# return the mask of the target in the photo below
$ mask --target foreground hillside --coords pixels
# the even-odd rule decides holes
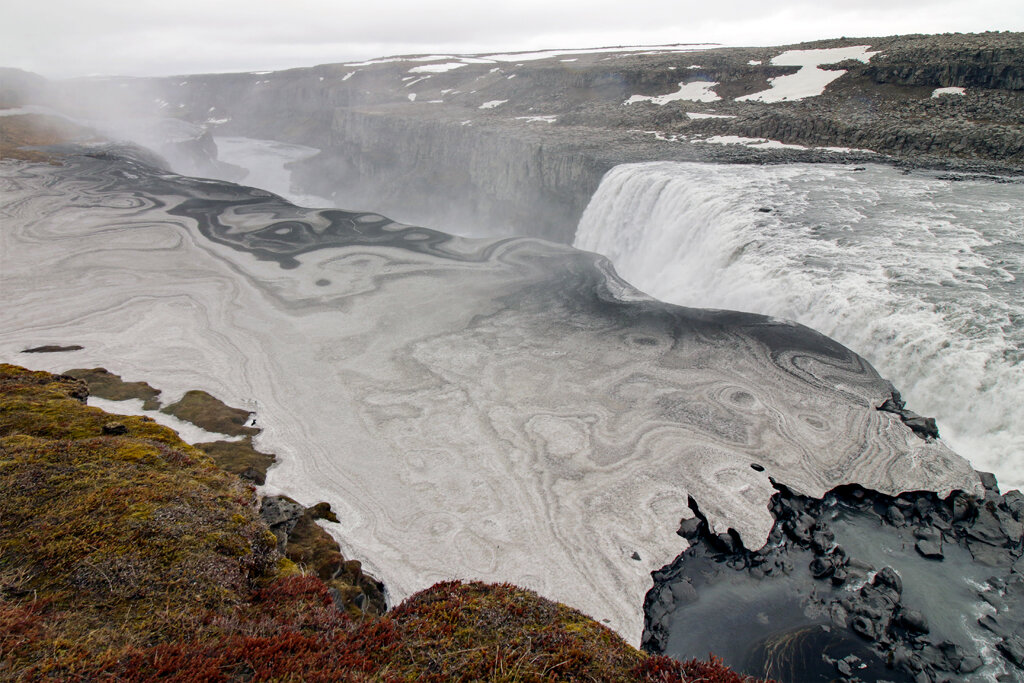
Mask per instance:
[[[510,585],[443,583],[414,596],[384,617],[355,617],[337,608],[326,584],[277,554],[274,537],[258,515],[255,490],[179,439],[172,431],[142,417],[114,416],[84,405],[88,388],[79,380],[2,364],[0,371],[0,626],[0,677],[11,680],[115,679],[120,680],[471,680],[748,681],[715,663],[680,662],[641,653],[583,614]]]

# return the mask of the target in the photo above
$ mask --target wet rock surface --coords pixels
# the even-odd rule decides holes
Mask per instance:
[[[678,533],[692,545],[671,564],[652,574],[655,582],[645,601],[644,649],[685,659],[693,649],[714,650],[737,670],[782,681],[1024,681],[1024,579],[1022,495],[1015,490],[1002,497],[993,475],[979,472],[986,489],[983,498],[955,492],[943,500],[931,493],[911,492],[893,498],[856,486],[839,487],[820,500],[804,497],[779,484],[770,508],[777,521],[764,548],[749,552],[730,534],[711,529],[692,500],[693,518],[683,520]]]

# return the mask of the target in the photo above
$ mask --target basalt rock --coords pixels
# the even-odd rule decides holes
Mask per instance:
[[[950,681],[979,671],[1019,681],[1024,652],[1018,633],[1024,632],[1024,541],[1019,530],[1020,494],[1015,491],[1000,497],[994,475],[979,473],[986,489],[984,499],[957,492],[942,500],[932,493],[913,492],[891,497],[855,486],[839,487],[820,500],[799,496],[780,484],[770,506],[776,522],[766,546],[757,550],[726,546],[699,515],[683,521],[680,532],[692,545],[672,563],[653,573],[654,584],[645,603],[644,649],[682,657],[686,655],[672,650],[676,629],[689,629],[690,611],[703,600],[712,614],[717,605],[705,603],[758,582],[755,594],[771,593],[774,580],[801,606],[806,626],[781,634],[765,631],[764,641],[737,645],[737,651],[757,652],[771,642],[787,642],[802,628],[825,623],[832,633],[829,647],[818,644],[813,657],[796,647],[775,649],[771,658],[748,655],[746,661],[725,661],[742,672],[787,681],[845,680]],[[972,637],[951,638],[950,622],[959,620],[965,606],[951,601],[947,613],[917,599],[924,592],[948,590],[931,584],[927,568],[916,563],[966,562],[980,589],[951,588],[949,594],[974,591],[974,609],[983,604],[987,613],[970,629]],[[891,567],[861,559],[842,544],[863,533],[872,534],[867,542],[893,547]],[[977,644],[981,638],[1002,657],[1000,661],[987,660]],[[701,626],[707,632],[717,628],[705,618]],[[946,570],[955,574],[965,569],[960,563]],[[801,659],[795,666],[786,657]],[[737,606],[721,604],[723,611]]]

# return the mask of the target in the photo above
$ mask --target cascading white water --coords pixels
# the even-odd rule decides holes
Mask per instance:
[[[937,418],[943,438],[981,470],[995,471],[1004,489],[1024,487],[1024,187],[1021,183],[947,179],[932,173],[903,174],[889,167],[793,164],[767,167],[661,162],[617,166],[606,175],[580,221],[574,246],[607,255],[624,278],[656,298],[689,306],[745,310],[796,320],[835,338],[867,358],[901,390],[911,409]]]

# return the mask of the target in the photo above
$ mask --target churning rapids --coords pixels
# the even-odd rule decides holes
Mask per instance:
[[[943,439],[980,469],[995,471],[1005,489],[1024,487],[1024,186],[1021,182],[996,182],[986,179],[950,179],[933,172],[904,173],[881,164],[862,167],[802,164],[755,166],[659,162],[617,166],[606,175],[580,222],[574,246],[608,256],[624,279],[658,299],[683,305],[751,311],[804,323],[852,348],[896,384],[915,411],[936,417]]]
[[[848,481],[890,494],[909,489],[982,491],[975,471],[940,442],[921,440],[892,412],[879,411],[892,389],[863,359],[813,329],[753,314],[683,308],[650,299],[620,280],[602,257],[535,239],[471,240],[398,224],[374,214],[300,208],[263,190],[179,176],[122,155],[95,149],[66,158],[63,165],[0,161],[0,268],[4,305],[0,311],[0,361],[23,362],[22,349],[45,344],[80,344],[79,351],[32,356],[32,365],[53,371],[101,365],[129,380],[150,379],[170,400],[192,388],[253,408],[263,430],[257,444],[280,457],[268,474],[268,491],[288,493],[304,504],[329,501],[342,521],[329,525],[347,557],[359,559],[386,584],[393,603],[444,578],[510,581],[580,609],[639,644],[651,575],[687,547],[676,531],[692,497],[718,533],[732,527],[750,548],[763,545],[774,522],[768,508],[774,479],[815,498]]]

